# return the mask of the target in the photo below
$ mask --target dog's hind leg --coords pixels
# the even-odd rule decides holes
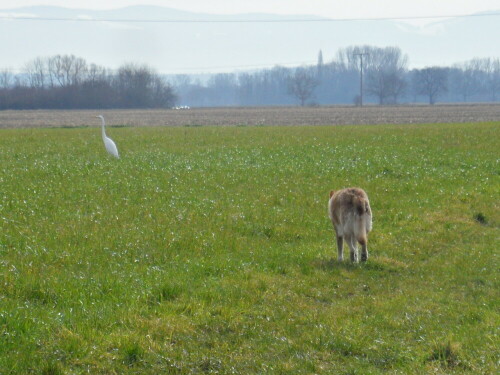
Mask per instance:
[[[357,244],[355,238],[352,236],[346,236],[346,241],[349,247],[350,251],[350,258],[351,262],[356,262],[358,261],[357,250]]]
[[[341,262],[343,261],[343,246],[344,240],[342,236],[338,236],[337,234],[336,239],[337,237],[338,256],[338,261]]]
[[[359,241],[362,247],[361,252],[361,261],[363,262],[367,261],[368,257],[367,240],[365,239],[363,239]]]

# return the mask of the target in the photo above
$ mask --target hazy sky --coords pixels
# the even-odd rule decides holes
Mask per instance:
[[[383,0],[294,0],[190,0],[149,0],[143,1],[129,0],[0,0],[0,9],[4,9],[37,5],[53,5],[72,8],[93,9],[109,9],[132,5],[157,5],[192,11],[221,14],[226,13],[237,13],[260,12],[282,14],[309,14],[334,18],[373,17],[398,17],[421,16],[459,15],[491,10],[500,10],[500,0]]]
[[[332,60],[339,49],[352,45],[397,46],[409,55],[411,66],[449,65],[476,57],[500,57],[500,46],[497,42],[500,16],[459,18],[461,24],[473,26],[453,28],[452,20],[446,25],[435,17],[458,16],[490,11],[500,12],[500,0],[271,0],[37,0],[0,0],[0,12],[7,15],[7,19],[0,20],[0,69],[5,67],[20,72],[26,62],[38,56],[44,57],[59,54],[72,54],[106,67],[115,68],[126,62],[148,63],[163,73],[231,71],[267,67],[278,65],[289,66],[315,63],[318,51],[322,50],[325,61]],[[73,22],[32,22],[24,20],[13,22],[8,17],[14,16],[2,10],[40,5],[93,10],[115,9],[133,5],[153,5],[200,13],[225,14],[256,13],[310,15],[335,19],[352,19],[397,18],[397,22],[369,22],[360,29],[358,21],[336,23],[284,24],[228,25],[218,24],[157,24],[114,22],[77,23]],[[432,17],[425,19],[405,19],[409,17]],[[78,13],[76,18],[87,16],[84,12]]]

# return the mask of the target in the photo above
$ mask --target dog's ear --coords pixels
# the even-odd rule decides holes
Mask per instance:
[[[335,191],[333,190],[331,190],[330,193],[330,198],[334,195]]]

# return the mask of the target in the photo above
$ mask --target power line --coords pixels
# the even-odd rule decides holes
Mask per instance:
[[[390,17],[343,18],[308,18],[286,19],[253,19],[249,18],[235,19],[215,19],[211,20],[207,19],[133,19],[91,18],[44,17],[14,16],[4,15],[0,14],[0,20],[18,21],[37,21],[60,22],[102,22],[125,23],[310,23],[333,22],[377,21],[386,21],[391,20],[396,21],[430,19],[455,18],[486,17],[500,16],[500,12],[489,13],[442,15],[412,16]]]

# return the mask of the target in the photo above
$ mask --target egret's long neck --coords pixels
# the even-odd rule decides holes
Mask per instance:
[[[105,123],[104,118],[101,118],[102,124],[102,135],[103,141],[106,137],[105,128]]]

